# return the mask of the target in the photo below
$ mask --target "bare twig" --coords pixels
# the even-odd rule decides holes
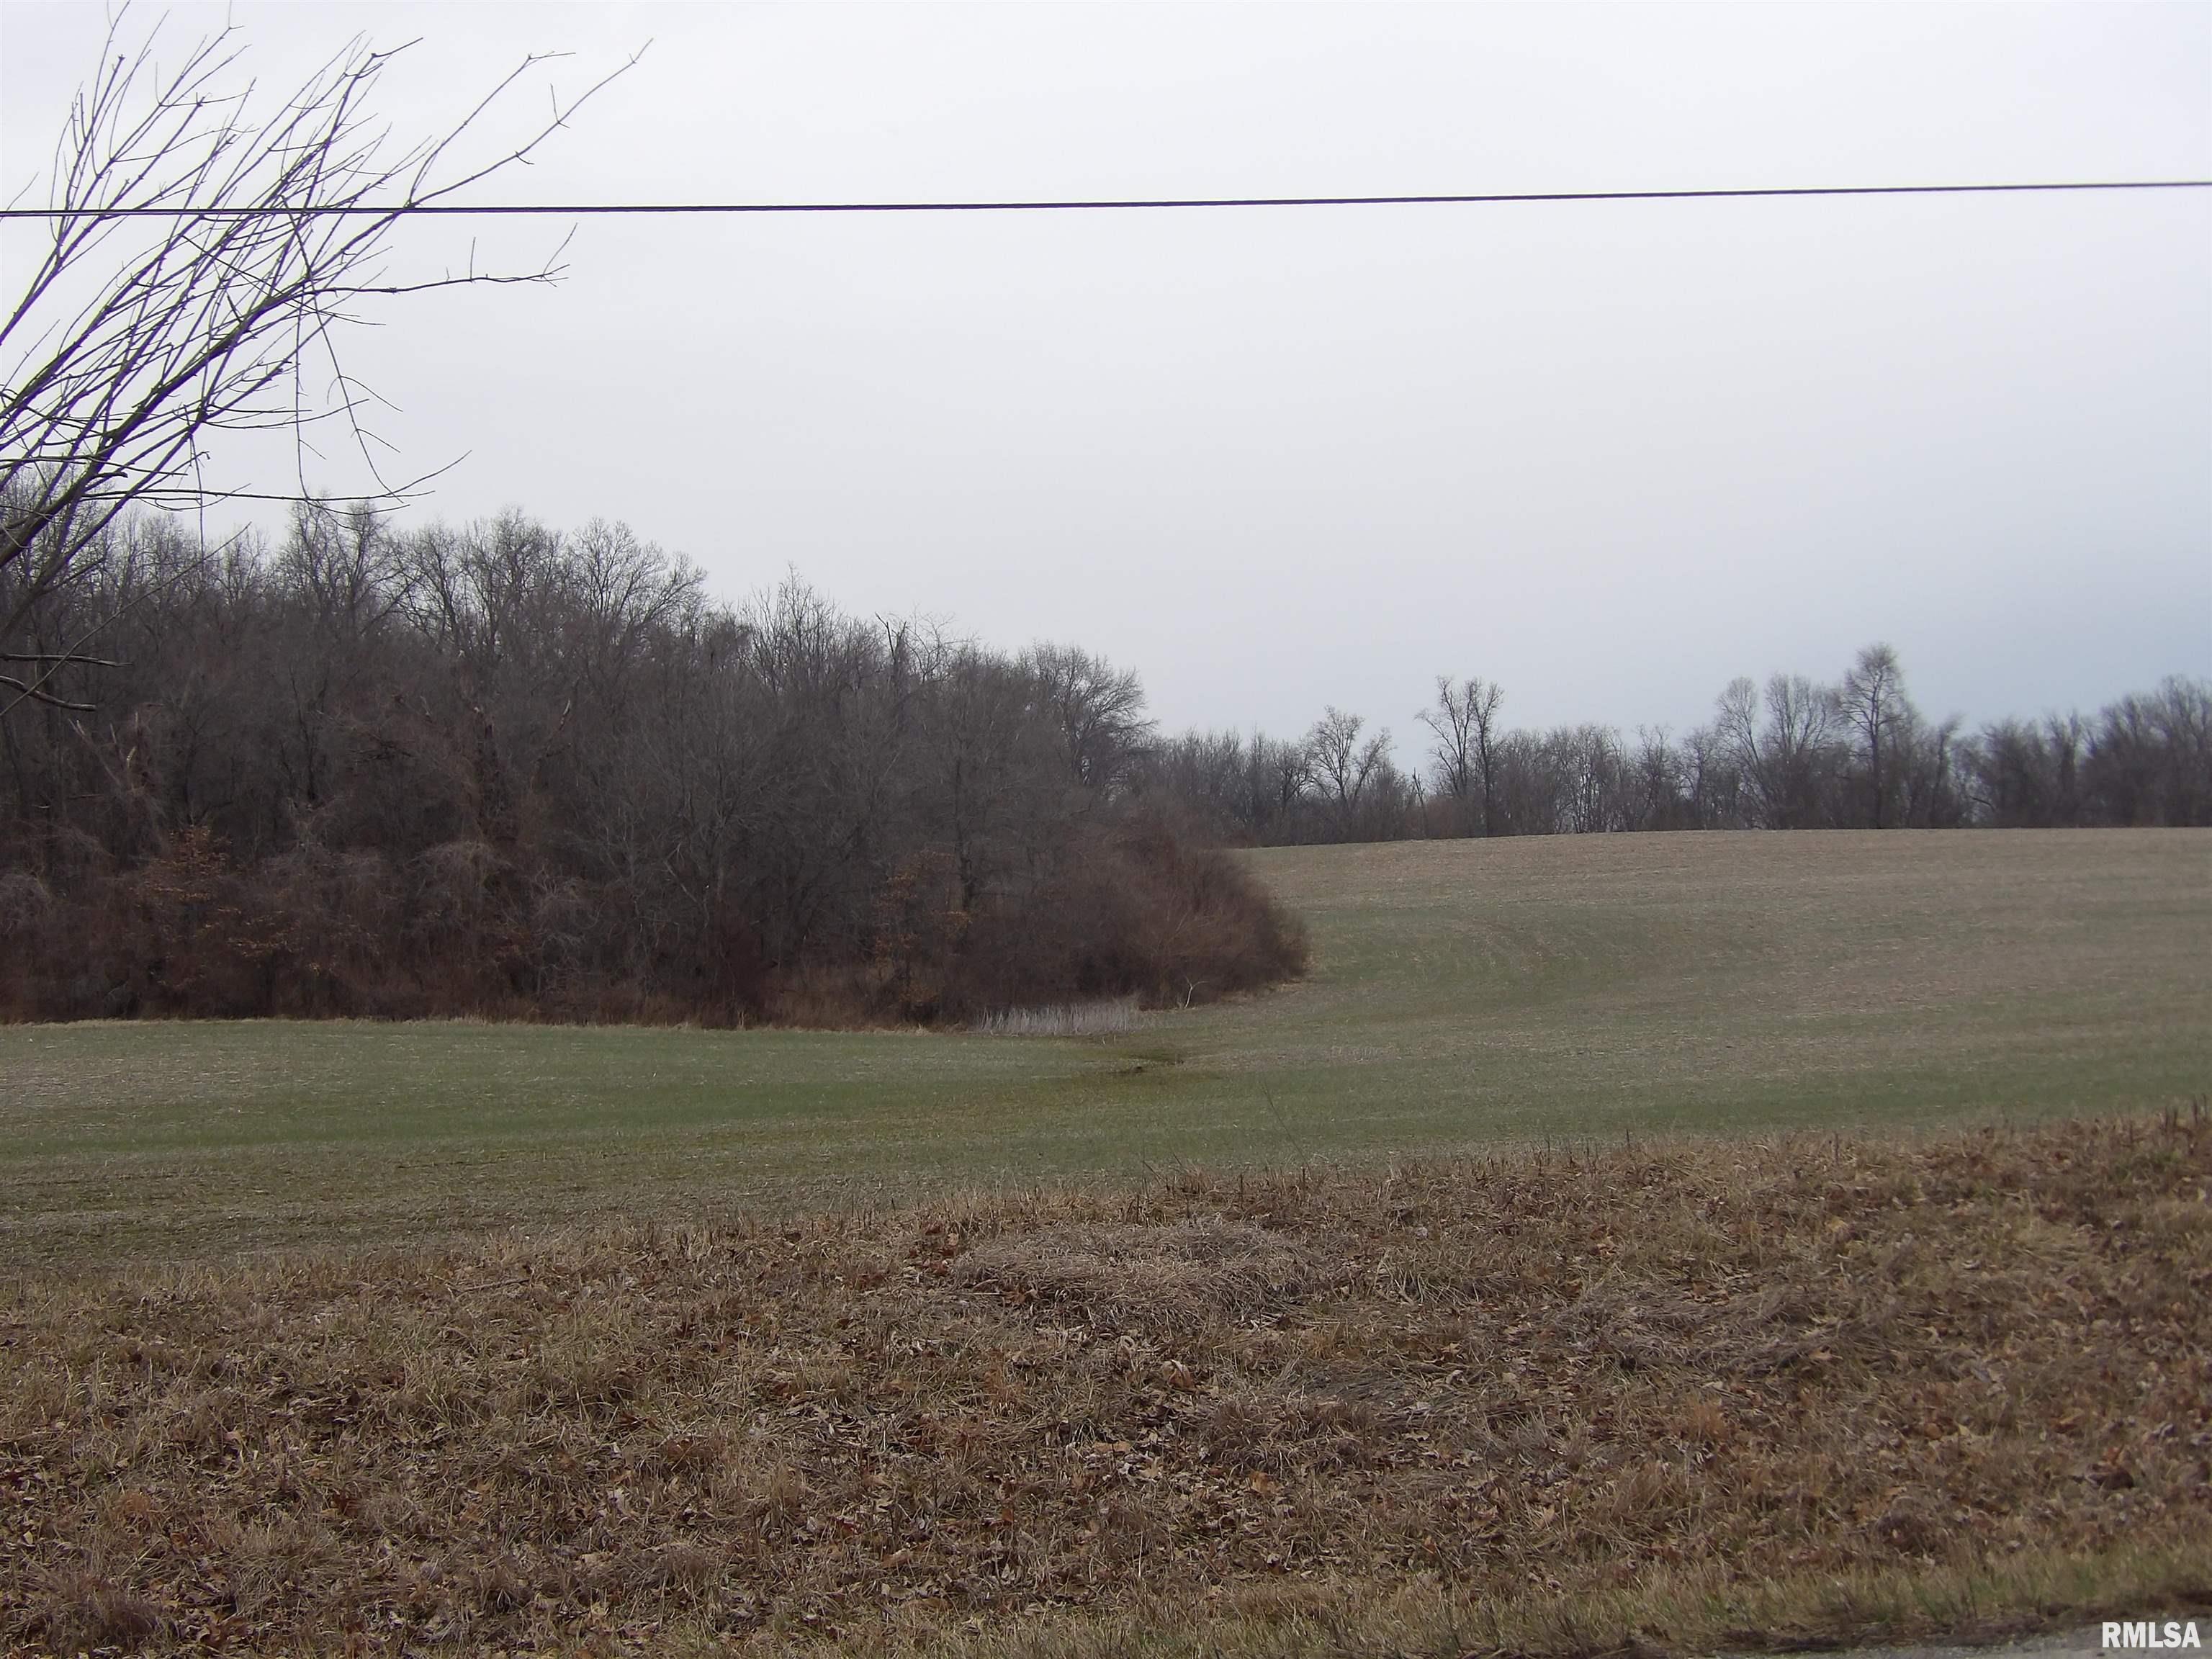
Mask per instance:
[[[637,61],[635,57],[551,112],[495,158],[443,181],[439,170],[506,94],[547,58],[528,57],[445,135],[393,154],[388,130],[370,117],[381,72],[394,57],[356,37],[268,114],[239,76],[244,48],[233,27],[201,40],[172,71],[155,62],[155,27],[132,46],[127,8],[112,20],[98,69],[73,103],[52,167],[50,244],[0,327],[8,382],[0,397],[0,647],[15,647],[37,612],[97,563],[105,535],[132,507],[204,511],[213,501],[306,498],[313,428],[335,422],[367,466],[379,507],[404,502],[444,468],[396,483],[380,470],[368,413],[380,399],[345,369],[338,341],[365,301],[464,287],[555,283],[563,273],[567,237],[544,261],[520,270],[483,270],[403,277],[388,270],[391,233],[399,216],[527,161],[587,102]],[[203,468],[216,434],[276,429],[294,434],[297,495],[210,486]],[[137,216],[152,210],[155,234],[129,240]],[[51,700],[35,680],[17,696]]]

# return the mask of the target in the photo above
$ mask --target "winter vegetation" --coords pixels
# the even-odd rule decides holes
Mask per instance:
[[[38,1280],[0,1299],[0,1641],[15,1651],[1061,1656],[1063,1659],[1717,1653],[2007,1632],[2199,1597],[2212,1565],[2203,1453],[2212,1385],[2212,1303],[2201,1293],[2212,1125],[2185,1115],[1873,1141],[1846,1136],[1498,1152],[1364,1171],[1311,1166],[1232,1178],[1189,1170],[1133,1191],[1063,1188],[788,1218],[630,1219],[592,1229]]]
[[[1027,1036],[1085,1036],[1127,1034],[1133,1029],[1136,1012],[1135,999],[1122,999],[1042,1007],[1001,1010],[982,1016],[974,1023],[973,1030],[984,1035]]]
[[[1409,772],[1396,763],[1389,731],[1370,731],[1363,718],[1330,707],[1301,739],[1193,732],[1158,745],[1146,776],[1222,839],[1264,845],[1463,836],[1725,829],[2040,828],[2212,824],[2212,684],[2177,676],[2097,712],[1995,721],[1970,732],[1955,718],[1931,721],[1912,702],[1897,653],[1879,643],[1863,649],[1838,683],[1789,674],[1732,680],[1717,697],[1711,721],[1683,735],[1642,726],[1632,735],[1592,723],[1534,732],[1505,726],[1503,688],[1483,678],[1437,677],[1435,704],[1421,714],[1427,763]]]
[[[1894,653],[1870,647],[1834,686],[1790,676],[1729,685],[1711,725],[1680,738],[1585,726],[1540,733],[1505,728],[1494,684],[1438,679],[1426,769],[1402,772],[1383,733],[1333,708],[1299,740],[1157,732],[1136,676],[1075,647],[1000,653],[921,624],[843,615],[794,579],[741,606],[713,600],[694,568],[605,522],[566,534],[522,517],[404,532],[375,513],[311,507],[274,546],[245,538],[208,557],[173,517],[130,514],[76,552],[69,584],[22,599],[31,650],[55,657],[34,697],[18,695],[0,720],[0,1005],[9,1017],[348,1015],[837,1025],[949,1021],[1115,999],[1183,1007],[1294,977],[1305,960],[1299,924],[1219,849],[1235,846],[1654,830],[2203,824],[2212,821],[2212,686],[2177,678],[2099,713],[1963,731],[1915,708]]]
[[[51,639],[99,638],[106,661],[70,665],[0,721],[1,1006],[20,1018],[131,1015],[435,1015],[823,1024],[966,1019],[995,1009],[1127,996],[1181,1005],[1283,979],[1303,961],[1297,927],[1232,861],[1200,844],[1132,787],[1148,738],[1138,682],[1079,650],[1043,647],[1008,656],[911,625],[842,616],[795,580],[740,609],[710,602],[693,569],[605,524],[566,536],[520,517],[400,536],[372,514],[304,511],[276,548],[243,543],[210,560],[167,518],[134,518],[77,559],[77,580],[32,610]]]
[[[529,59],[444,131],[402,149],[373,115],[389,58],[356,40],[276,106],[257,104],[228,28],[173,58],[120,13],[56,144],[43,241],[0,336],[0,1017],[362,1015],[818,1025],[939,1022],[1123,999],[1185,1007],[1294,978],[1306,960],[1299,927],[1223,846],[1666,829],[2203,824],[2212,821],[2212,687],[2175,679],[2100,713],[1968,732],[1916,710],[1894,653],[1871,646],[1833,687],[1792,675],[1731,682],[1698,731],[1505,730],[1495,684],[1439,678],[1426,767],[1401,771],[1385,733],[1333,707],[1297,741],[1155,731],[1137,677],[1070,646],[999,651],[914,623],[842,614],[796,580],[741,605],[713,599],[691,567],[604,521],[567,533],[516,513],[465,526],[401,526],[414,489],[378,471],[374,397],[344,367],[347,330],[389,304],[456,288],[553,281],[559,262],[411,275],[392,266],[400,218],[532,161],[606,80],[497,136],[480,130],[541,62]],[[270,430],[293,439],[297,476],[283,489],[210,482],[223,443]],[[285,534],[209,543],[206,529],[240,498],[297,501]],[[316,445],[359,453],[375,487],[336,505],[307,492]]]
[[[920,623],[844,614],[796,580],[738,605],[618,524],[406,525],[407,483],[337,503],[208,480],[223,434],[320,432],[372,456],[342,326],[391,296],[556,276],[558,263],[410,277],[386,268],[398,218],[532,158],[592,90],[464,167],[453,149],[534,59],[441,137],[394,152],[372,112],[386,55],[357,40],[266,117],[236,88],[229,32],[161,64],[119,15],[56,155],[51,246],[0,331],[0,1648],[23,1652],[489,1653],[1635,1656],[1978,1636],[2200,1598],[2212,1578],[2207,1210],[2212,685],[2174,678],[2095,713],[1965,726],[1917,710],[1894,652],[1869,646],[1837,682],[1733,680],[1698,731],[1507,728],[1497,684],[1440,677],[1414,769],[1359,715],[1331,708],[1298,739],[1157,730],[1136,675],[1067,645],[999,651]],[[295,501],[283,535],[201,538],[234,497]]]

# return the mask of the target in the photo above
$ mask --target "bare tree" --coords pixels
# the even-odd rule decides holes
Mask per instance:
[[[1964,746],[1963,767],[1968,780],[1973,817],[1982,824],[2002,828],[2073,826],[2083,822],[2078,775],[2084,737],[2084,725],[2077,714],[2061,718],[2054,716],[2043,725],[2010,718],[1990,723]]]
[[[2115,824],[2200,825],[2212,821],[2212,684],[2172,676],[2151,693],[2130,695],[2105,708],[2089,735],[2083,765],[2087,792],[2094,798],[2099,818]]]
[[[1626,802],[1625,828],[1646,830],[1671,830],[1697,827],[1694,804],[1688,799],[1685,786],[1686,767],[1682,750],[1663,726],[1638,727],[1637,745],[1626,781]]]
[[[1839,710],[1851,730],[1865,765],[1871,805],[1870,823],[1875,829],[1888,827],[1887,809],[1890,796],[1896,792],[1897,757],[1918,720],[1905,690],[1902,669],[1895,651],[1887,644],[1878,643],[1863,647],[1843,681],[1838,697]]]
[[[1419,716],[1437,740],[1432,746],[1437,791],[1455,801],[1463,828],[1474,801],[1479,799],[1481,833],[1487,837],[1497,833],[1495,799],[1498,766],[1498,709],[1503,699],[1501,687],[1472,676],[1455,687],[1447,675],[1437,677],[1437,706]]]
[[[1152,733],[1152,724],[1144,717],[1144,692],[1137,676],[1077,647],[1039,644],[1024,655],[1021,663],[1035,678],[1037,696],[1064,735],[1071,773],[1076,781],[1103,794],[1120,788]]]
[[[1836,763],[1837,708],[1835,690],[1800,675],[1771,676],[1765,691],[1767,719],[1765,744],[1768,769],[1762,785],[1767,791],[1772,828],[1820,828],[1830,793],[1826,787]]]
[[[1381,730],[1363,744],[1359,739],[1365,723],[1362,718],[1329,706],[1306,738],[1305,746],[1316,777],[1339,819],[1339,833],[1350,835],[1364,796],[1388,766],[1389,733]]]
[[[1714,725],[1694,728],[1682,744],[1683,784],[1691,827],[1703,829],[1734,829],[1745,824],[1745,781],[1727,732],[1717,720]]]
[[[1971,806],[1960,767],[1961,719],[1954,714],[1932,725],[1915,714],[1905,724],[1894,770],[1902,777],[1899,823],[1913,828],[1954,827],[1966,822]]]
[[[1766,769],[1766,757],[1759,730],[1758,692],[1754,681],[1745,675],[1732,679],[1717,699],[1713,727],[1716,755],[1735,778],[1738,793],[1758,798],[1764,796],[1760,781]]]
[[[157,64],[153,30],[133,46],[128,12],[118,12],[57,145],[49,192],[50,243],[0,326],[7,380],[0,404],[0,675],[11,708],[27,700],[65,701],[53,684],[62,670],[100,664],[90,640],[27,641],[32,615],[98,560],[118,518],[134,507],[199,510],[219,500],[305,498],[313,434],[325,425],[359,454],[374,486],[366,500],[395,501],[427,480],[388,481],[365,418],[375,395],[345,371],[337,338],[367,301],[453,287],[556,281],[561,253],[519,270],[464,270],[403,277],[388,270],[392,230],[401,219],[526,160],[613,76],[552,108],[520,141],[482,163],[461,163],[457,152],[500,99],[544,60],[529,58],[445,135],[395,152],[373,112],[380,76],[393,56],[356,37],[270,113],[253,105],[235,28],[202,40],[173,70]],[[209,444],[219,434],[273,429],[293,433],[298,489],[277,491],[211,484]]]
[[[1315,774],[1306,746],[1295,741],[1268,738],[1264,732],[1255,731],[1246,759],[1246,812],[1256,836],[1266,843],[1297,838],[1299,808]]]
[[[1802,676],[1777,674],[1771,677],[1765,690],[1763,723],[1760,693],[1747,677],[1733,680],[1717,701],[1715,727],[1722,752],[1747,782],[1757,804],[1759,827],[1780,829],[1819,827],[1828,805],[1827,783],[1836,757],[1837,693]]]

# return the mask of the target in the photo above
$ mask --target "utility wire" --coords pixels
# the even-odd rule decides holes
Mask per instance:
[[[163,217],[222,220],[275,214],[302,217],[499,216],[665,216],[698,215],[969,213],[1054,212],[1146,210],[1349,207],[1665,201],[2192,190],[2212,188],[2212,179],[2085,181],[1438,194],[895,202],[701,203],[522,204],[321,204],[245,206],[0,209],[0,220]]]

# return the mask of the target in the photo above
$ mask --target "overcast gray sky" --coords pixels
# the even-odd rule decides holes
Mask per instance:
[[[513,504],[563,526],[604,515],[692,558],[733,599],[795,570],[848,608],[934,616],[995,645],[1076,641],[1140,672],[1163,722],[1299,731],[1331,702],[1394,728],[1408,756],[1437,672],[1497,678],[1514,722],[1699,723],[1729,678],[1789,668],[1832,678],[1868,641],[1896,644],[1923,709],[1976,718],[2099,702],[2175,672],[2212,675],[2212,191],[2148,195],[1390,208],[1146,214],[584,221],[564,286],[410,300],[351,343],[350,366],[396,404],[379,429],[423,468],[467,455],[420,514],[465,520]],[[385,107],[404,138],[441,130],[526,52],[572,51],[550,79],[574,88],[651,40],[651,51],[525,173],[503,176],[482,200],[884,199],[1582,190],[2212,176],[2212,6],[722,6],[235,5],[263,84],[288,88],[351,33],[422,43],[393,70]],[[36,203],[65,102],[98,50],[100,7],[0,4],[0,181]],[[402,263],[533,258],[566,227],[512,222],[410,228]],[[222,24],[222,8],[176,5],[162,25],[175,45]],[[36,231],[10,225],[1,252],[11,300]],[[495,132],[516,133],[544,105],[542,85]]]

